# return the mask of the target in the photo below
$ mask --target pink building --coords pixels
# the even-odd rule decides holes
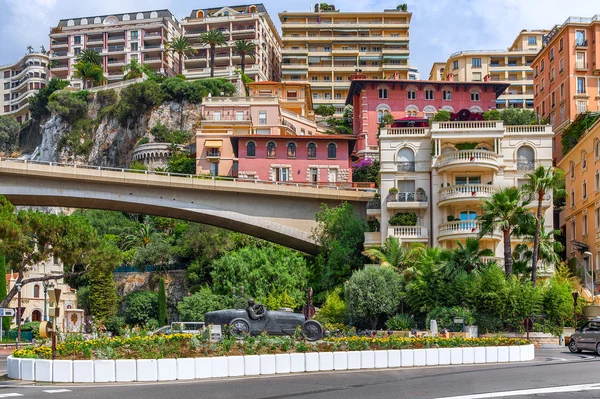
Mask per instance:
[[[389,112],[397,122],[406,118],[428,119],[432,117],[440,110],[446,110],[456,115],[456,120],[475,119],[480,116],[471,114],[481,114],[490,109],[495,109],[498,96],[502,94],[509,85],[504,83],[492,82],[472,82],[407,80],[391,79],[387,80],[371,79],[365,79],[363,75],[353,75],[346,103],[352,105],[354,110],[354,134],[358,136],[357,147],[357,155],[361,157],[378,158],[378,129],[383,116]]]

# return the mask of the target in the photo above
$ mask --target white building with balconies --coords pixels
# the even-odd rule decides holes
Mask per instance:
[[[379,232],[367,233],[365,245],[379,245],[389,236],[399,237],[404,243],[419,242],[450,249],[479,233],[481,227],[476,217],[480,215],[482,200],[489,198],[502,187],[520,187],[527,182],[526,175],[539,166],[552,167],[552,126],[504,126],[502,121],[457,121],[452,122],[431,122],[429,127],[383,128],[380,133],[381,199],[369,204],[368,217],[379,221]],[[481,238],[481,247],[493,250],[500,264],[503,259],[503,232],[496,231]],[[400,226],[392,218],[399,213],[415,213],[417,222],[410,226]],[[549,195],[543,203],[546,231],[552,229],[552,201]],[[521,241],[514,239],[515,244]]]

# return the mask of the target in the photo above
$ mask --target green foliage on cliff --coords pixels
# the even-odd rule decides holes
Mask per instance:
[[[563,155],[567,154],[578,142],[588,128],[592,126],[600,117],[599,113],[592,114],[591,112],[587,114],[580,114],[563,132],[561,140],[562,145],[563,149]]]
[[[49,98],[51,94],[58,90],[62,90],[70,84],[67,81],[53,78],[48,82],[47,86],[39,90],[36,94],[29,98],[29,108],[33,119],[39,121],[50,114],[50,112],[47,107]]]
[[[18,142],[20,129],[21,125],[14,116],[0,116],[0,154],[4,153],[9,156],[11,152],[18,150]]]
[[[71,124],[87,116],[89,92],[84,90],[75,92],[71,91],[58,91],[51,94],[49,98],[47,107],[50,112],[57,114],[63,118],[63,119]]]

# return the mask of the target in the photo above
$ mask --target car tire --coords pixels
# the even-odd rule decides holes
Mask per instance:
[[[577,348],[577,344],[576,344],[575,340],[571,339],[569,343],[568,349],[569,347],[570,352],[575,353],[581,353],[582,351],[582,350]]]
[[[250,335],[250,325],[245,319],[241,318],[238,318],[231,320],[230,325],[229,323],[231,335],[235,336],[235,337],[239,338]]]
[[[600,344],[599,342],[596,346],[596,354],[600,356]]]
[[[317,321],[313,320],[306,320],[302,325],[302,334],[304,338],[308,341],[313,342],[319,340],[323,338],[323,328],[321,324]]]

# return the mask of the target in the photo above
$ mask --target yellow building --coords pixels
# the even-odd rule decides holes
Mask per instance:
[[[315,5],[315,12],[291,12],[285,11],[279,14],[281,20],[283,47],[282,80],[308,82],[311,87],[314,108],[320,105],[333,105],[336,109],[336,115],[341,117],[350,83],[350,77],[358,68],[371,79],[386,79],[398,72],[400,79],[408,79],[409,69],[409,27],[412,14],[406,11],[388,10],[377,12],[344,12],[336,9],[332,4],[325,9]]]
[[[507,81],[511,84],[504,94],[497,99],[497,108],[502,109],[512,107],[534,109],[533,71],[531,65],[542,45],[542,36],[547,32],[542,30],[522,30],[510,47],[503,50],[478,50],[460,51],[451,55],[445,63],[435,63],[430,73],[429,80],[438,80],[441,75],[443,80],[464,81],[482,81],[488,79],[492,81]]]

